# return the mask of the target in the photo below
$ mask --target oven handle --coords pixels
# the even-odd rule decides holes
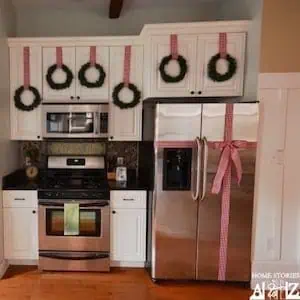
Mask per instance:
[[[93,260],[100,259],[109,258],[109,253],[105,252],[106,253],[80,253],[76,254],[68,255],[68,253],[64,253],[46,252],[39,252],[39,256],[42,257],[54,259],[69,260]]]
[[[109,202],[107,201],[100,202],[98,201],[87,201],[81,202],[77,201],[73,202],[74,201],[66,202],[61,202],[45,200],[39,200],[38,203],[39,205],[49,207],[63,207],[65,203],[79,203],[79,206],[82,207],[102,207],[109,206]]]

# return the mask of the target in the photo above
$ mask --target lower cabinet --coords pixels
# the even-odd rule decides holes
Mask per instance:
[[[146,256],[146,191],[112,191],[111,194],[111,262],[112,266],[137,267],[144,267]]]
[[[38,213],[37,206],[38,208],[37,191],[16,190],[14,191],[3,191],[3,208],[4,242],[4,255],[5,259],[14,260],[38,260]]]
[[[5,259],[29,259],[33,260],[38,259],[38,217],[36,209],[30,208],[3,208],[4,216],[4,253]]]

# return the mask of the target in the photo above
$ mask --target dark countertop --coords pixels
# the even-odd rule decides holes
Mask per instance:
[[[38,190],[41,185],[41,180],[39,176],[34,180],[28,180],[25,173],[25,169],[19,169],[8,175],[3,177],[2,188],[4,190]],[[109,186],[111,190],[149,190],[149,185],[137,179],[133,176],[129,176],[127,183],[121,183],[114,181],[109,181]]]

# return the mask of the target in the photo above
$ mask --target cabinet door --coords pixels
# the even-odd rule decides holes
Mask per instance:
[[[4,208],[4,242],[5,259],[38,259],[38,217],[35,209],[29,208]]]
[[[115,261],[136,262],[141,262],[145,261],[145,257],[146,251],[145,247],[146,239],[146,209],[116,209],[112,211],[111,218],[111,260]]]
[[[74,78],[72,82],[70,87],[62,90],[55,90],[50,87],[47,82],[46,77],[47,72],[49,67],[56,63],[56,47],[43,48],[43,102],[54,102],[58,103],[67,102],[73,102],[77,101],[75,94],[75,81],[77,76],[75,66],[75,47],[63,47],[62,51],[63,59],[63,63],[70,69],[73,74]],[[61,69],[57,69],[53,75],[53,80],[58,83],[63,83],[66,79],[66,75]]]
[[[103,85],[98,88],[88,88],[81,85],[78,79],[78,74],[81,67],[85,64],[90,61],[90,47],[77,47],[76,50],[76,96],[79,97],[78,101],[85,102],[108,102],[109,90],[109,47],[96,47],[96,63],[102,66],[106,74],[105,80]],[[94,82],[98,80],[99,76],[99,72],[94,68],[90,68],[86,73],[86,77],[90,82]]]
[[[133,108],[125,109],[121,109],[111,102],[110,105],[109,135],[111,140],[118,141],[137,141],[141,140],[142,114],[142,104],[143,94],[142,96],[140,104]],[[111,63],[110,64],[110,78],[111,94],[116,85],[123,81],[123,75],[124,57],[125,47],[111,47],[110,52]],[[130,81],[137,86],[137,87],[142,93],[143,87],[143,46],[132,46],[131,55],[131,62]],[[125,102],[132,100],[132,92],[128,89],[124,88],[120,93],[120,99]]]
[[[208,76],[207,66],[212,56],[216,55],[219,51],[219,34],[204,34],[199,36],[197,49],[203,51],[203,55],[198,53],[198,63],[197,61],[198,68],[197,81],[196,85],[198,90],[202,92],[201,96],[243,96],[243,90],[244,69],[245,59],[245,45],[246,33],[229,33],[227,36],[227,52],[237,60],[237,72],[230,80],[223,82],[213,82]],[[217,64],[217,70],[221,73],[225,73],[227,70],[227,62],[221,59]]]
[[[13,99],[16,89],[23,85],[24,75],[23,52],[23,47],[12,47],[10,50],[10,77],[11,99],[10,111],[11,129],[11,140],[40,140],[42,128],[41,123],[41,105],[33,110],[31,111],[23,111],[16,108]],[[30,84],[39,90],[40,94],[42,93],[42,66],[41,47],[30,47]],[[33,93],[25,91],[22,96],[22,101],[27,105],[31,104],[33,100]]]
[[[152,36],[151,43],[152,46],[151,51],[152,55],[151,64],[150,76],[151,80],[150,87],[150,95],[153,97],[183,97],[192,96],[191,92],[195,91],[196,67],[197,37],[192,35],[178,35],[178,53],[186,59],[188,66],[188,71],[184,79],[177,83],[167,83],[162,80],[159,70],[160,63],[163,57],[170,55],[170,35],[165,35],[163,36]],[[165,69],[171,75],[177,75],[179,72],[179,66],[176,61],[172,60]]]

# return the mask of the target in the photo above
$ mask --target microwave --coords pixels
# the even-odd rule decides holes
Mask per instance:
[[[42,109],[43,138],[108,138],[108,113],[109,109],[108,104],[94,104],[90,105],[80,104],[43,104]]]

